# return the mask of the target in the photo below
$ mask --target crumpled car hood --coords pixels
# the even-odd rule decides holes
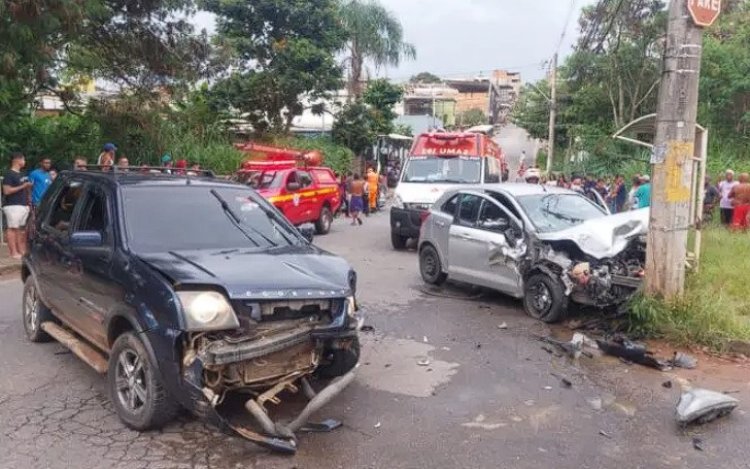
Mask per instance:
[[[538,238],[543,241],[572,241],[586,254],[598,259],[614,257],[625,249],[632,238],[648,233],[650,209],[645,208],[590,220],[571,228],[556,232],[539,234]]]

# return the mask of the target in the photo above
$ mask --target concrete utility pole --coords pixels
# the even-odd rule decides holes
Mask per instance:
[[[556,91],[557,85],[557,71],[558,55],[556,52],[553,57],[552,62],[550,82],[551,94],[549,102],[550,108],[548,150],[546,171],[548,175],[551,173],[554,154],[555,131],[557,100],[557,95]]]
[[[681,295],[684,289],[690,210],[691,183],[692,179],[699,80],[702,50],[702,30],[692,21],[688,8],[689,1],[694,7],[696,0],[672,0],[670,4],[666,47],[658,100],[655,143],[651,161],[652,167],[651,209],[646,262],[646,290],[648,294],[671,298]]]

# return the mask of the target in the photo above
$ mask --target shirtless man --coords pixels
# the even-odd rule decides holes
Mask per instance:
[[[729,198],[732,203],[734,210],[731,228],[735,230],[747,230],[750,225],[750,174],[744,173],[739,176],[739,184],[732,188],[729,194]]]

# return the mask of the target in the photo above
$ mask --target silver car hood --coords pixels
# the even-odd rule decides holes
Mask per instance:
[[[625,249],[632,238],[638,236],[646,234],[648,230],[650,209],[646,208],[589,220],[577,226],[556,232],[538,234],[538,238],[543,241],[561,241],[568,240],[574,242],[584,253],[597,259],[602,259],[614,257]]]

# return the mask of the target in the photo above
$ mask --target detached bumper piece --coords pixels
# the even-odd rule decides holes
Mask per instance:
[[[275,396],[285,389],[295,393],[300,389],[293,383],[294,379],[282,382],[270,390],[254,399],[249,399],[245,404],[246,409],[262,429],[263,433],[259,433],[237,425],[228,424],[235,432],[244,438],[268,449],[287,454],[295,454],[297,447],[297,441],[295,433],[299,431],[314,432],[327,432],[332,431],[341,426],[341,422],[331,419],[326,420],[320,423],[307,424],[310,416],[328,403],[345,389],[352,382],[356,375],[356,368],[343,376],[335,379],[326,387],[317,394],[313,391],[306,377],[298,378],[301,382],[304,391],[310,401],[295,419],[287,423],[273,422],[263,406],[267,400],[277,404],[281,401]]]
[[[199,338],[193,342],[183,358],[184,370],[192,370],[190,376],[222,423],[244,438],[268,449],[287,454],[295,454],[297,446],[296,433],[300,431],[332,431],[342,424],[334,420],[327,420],[318,424],[307,424],[310,417],[344,390],[355,379],[356,367],[341,370],[342,375],[334,379],[324,388],[316,393],[308,379],[324,362],[324,351],[356,339],[356,329],[326,327],[316,323],[296,324],[278,322],[270,325],[260,334],[257,328],[253,338],[227,337]],[[223,400],[224,394],[231,391],[250,392],[251,397],[243,405],[257,425],[256,430],[239,425],[220,415],[216,406]],[[292,393],[303,393],[310,401],[292,421],[274,422],[265,408],[268,403],[276,405],[281,404],[280,394],[286,391]]]

